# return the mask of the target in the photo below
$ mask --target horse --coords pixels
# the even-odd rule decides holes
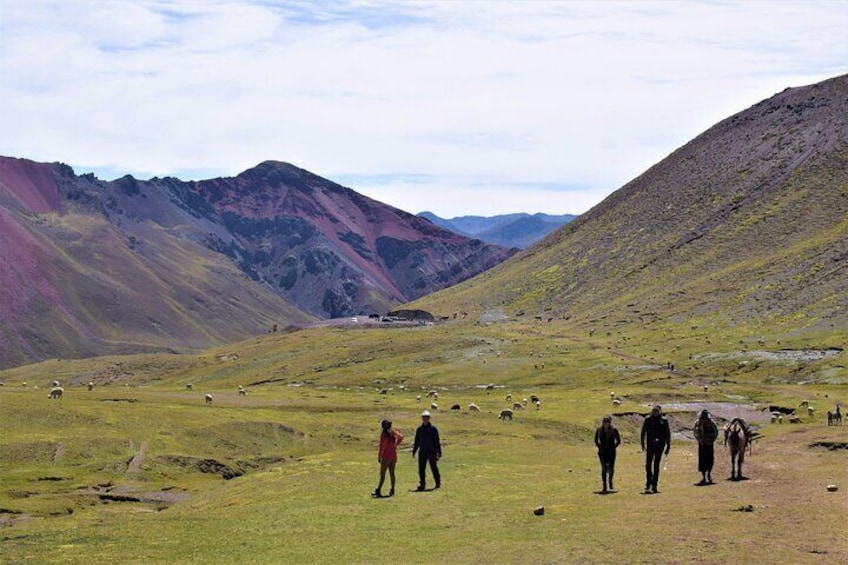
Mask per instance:
[[[751,452],[751,446],[752,434],[745,420],[741,418],[735,418],[724,428],[724,446],[730,446],[731,460],[731,480],[741,480],[744,478],[742,474],[742,468],[746,446]]]

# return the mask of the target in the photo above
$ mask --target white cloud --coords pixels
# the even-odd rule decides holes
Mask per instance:
[[[799,86],[846,72],[848,57],[848,3],[835,0],[772,3],[642,2],[287,2],[220,0],[201,3],[175,0],[73,2],[0,0],[0,154],[43,160],[62,160],[78,169],[149,175],[233,175],[266,159],[287,160],[335,180],[378,177],[396,180],[351,187],[412,212],[429,209],[446,216],[516,211],[581,212],[714,123],[788,86]]]

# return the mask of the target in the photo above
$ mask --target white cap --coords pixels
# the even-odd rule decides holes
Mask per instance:
[[[430,412],[428,410],[424,410],[422,413],[422,417],[428,417],[430,416]]]

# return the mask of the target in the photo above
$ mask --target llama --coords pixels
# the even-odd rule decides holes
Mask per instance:
[[[730,447],[731,459],[731,480],[741,480],[744,478],[742,472],[742,467],[744,460],[746,447],[750,451],[753,435],[744,419],[740,418],[734,418],[724,431],[724,445]]]

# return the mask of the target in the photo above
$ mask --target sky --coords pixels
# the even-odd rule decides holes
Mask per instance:
[[[94,172],[99,178],[173,176],[186,180],[233,176],[268,159],[289,162],[410,213],[430,210],[442,217],[515,213],[582,213],[717,122],[787,88],[810,84],[848,72],[848,0],[760,1],[455,1],[89,0],[0,0],[0,155],[70,164],[78,174]]]

